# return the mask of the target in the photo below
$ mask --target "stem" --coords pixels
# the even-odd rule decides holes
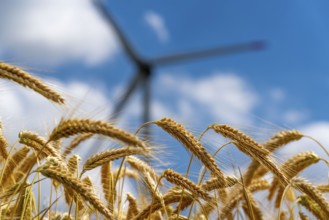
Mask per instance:
[[[168,214],[164,203],[163,198],[160,198],[163,208],[165,212],[166,219],[170,219],[168,217]],[[164,176],[162,174],[157,182],[154,192],[156,192],[161,181],[161,180]],[[152,206],[151,207],[149,213],[148,220],[150,220],[150,217],[152,213]],[[154,200],[154,195],[157,193],[153,193],[151,203],[151,205],[153,204]]]
[[[154,123],[152,120],[151,122],[147,122],[143,124],[136,130],[135,135],[137,135],[140,131],[140,130],[146,126],[147,125],[149,125]]]
[[[48,212],[50,208],[56,203],[57,203],[60,197],[57,197],[59,198],[55,198],[57,199],[52,203],[51,204],[48,208],[46,208],[39,213],[38,212],[38,216],[35,216],[33,219],[37,217],[39,218],[39,216],[43,211],[44,213],[41,217],[41,219],[44,219],[45,214],[46,215],[48,209]]]
[[[19,187],[17,187],[17,188],[11,196],[8,202],[8,204],[10,204],[13,200],[14,202],[13,198],[14,199],[16,192],[19,192],[17,191],[21,188]],[[16,202],[13,210],[12,209],[11,218],[12,220],[13,218],[17,208],[17,206],[19,202],[18,199],[17,200],[18,202]],[[35,182],[36,176],[37,176],[36,174],[33,178],[32,183],[29,185],[33,185]],[[11,206],[8,205],[6,208],[5,213],[9,212],[8,211],[8,208]],[[20,196],[18,198],[21,198],[21,194]],[[25,189],[27,186],[23,189],[25,190]],[[39,179],[38,182],[39,184]],[[25,180],[24,183],[26,182]]]
[[[75,204],[76,202],[75,213],[75,220],[77,220],[78,216],[79,207],[78,206],[79,197],[76,193],[76,200]],[[77,166],[76,175],[78,179],[79,177],[79,166]],[[72,200],[73,202],[73,199]]]
[[[328,157],[329,157],[329,153],[325,147],[318,141],[314,138],[310,136],[306,135],[304,135],[302,136],[308,138],[312,140],[316,143],[324,150]]]
[[[70,216],[71,214],[72,207],[73,205],[74,195],[73,193],[72,198],[69,209],[68,215]]]
[[[39,179],[40,181],[40,174],[39,172],[37,174],[39,183],[38,181],[38,213],[40,213],[41,205],[41,187]],[[38,167],[39,165],[39,160],[37,159]],[[39,215],[38,218],[39,220]]]
[[[52,194],[53,186],[51,183],[50,188],[50,195],[49,199],[50,197],[49,202],[49,207],[51,207],[52,203]],[[51,208],[49,208],[48,212],[48,216],[49,220],[51,220]]]
[[[122,197],[123,189],[125,180],[125,176],[124,174],[120,190],[118,194],[119,195],[118,200],[118,213],[120,213],[121,207]],[[126,171],[126,167],[125,165],[124,172],[125,173]],[[120,173],[117,175],[120,176]],[[119,217],[121,217],[120,214]]]
[[[283,201],[286,193],[289,188],[290,188],[291,184],[289,183],[285,188],[281,198],[280,203],[278,215],[278,220],[281,220],[281,210]]]
[[[58,199],[56,200],[55,209],[56,214],[58,210]],[[56,198],[59,198],[58,196],[58,192],[56,188],[55,190],[56,196]]]

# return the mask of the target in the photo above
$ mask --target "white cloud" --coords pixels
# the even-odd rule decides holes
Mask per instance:
[[[283,101],[286,97],[286,95],[284,91],[285,90],[283,90],[280,88],[275,88],[271,90],[270,91],[270,96],[273,101],[279,102]]]
[[[235,74],[227,73],[216,73],[206,78],[196,79],[187,78],[180,76],[174,76],[166,74],[162,75],[159,80],[161,84],[159,87],[163,88],[163,93],[175,94],[175,97],[180,99],[179,109],[182,111],[181,115],[190,116],[194,116],[203,114],[211,116],[214,120],[223,120],[227,122],[242,124],[246,124],[250,122],[251,114],[254,109],[257,105],[259,99],[258,95],[254,92],[245,80]]]
[[[304,110],[298,110],[290,109],[292,110],[287,110],[287,111],[283,113],[283,120],[285,123],[294,124],[300,123],[305,120],[308,116],[308,113]]]
[[[117,42],[112,31],[107,26],[89,0],[31,0],[27,1],[23,0],[6,0],[0,2],[0,47],[9,53],[15,58],[22,58],[26,60],[50,64],[59,64],[74,60],[81,60],[89,64],[97,64],[114,55],[117,50]]]
[[[146,22],[154,31],[159,38],[161,42],[165,42],[169,40],[169,33],[168,31],[164,20],[163,17],[153,11],[149,11],[145,13],[144,18]]]

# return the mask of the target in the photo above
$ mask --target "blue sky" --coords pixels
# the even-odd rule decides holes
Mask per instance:
[[[158,119],[165,116],[172,117],[200,133],[207,125],[217,121],[233,124],[244,129],[252,135],[264,129],[275,130],[279,128],[297,128],[316,137],[326,145],[329,131],[329,105],[325,102],[329,89],[329,41],[328,16],[329,2],[324,1],[250,1],[246,2],[202,1],[132,1],[128,3],[121,1],[113,1],[107,6],[139,54],[146,58],[160,57],[164,55],[258,40],[265,40],[266,48],[261,51],[244,53],[222,57],[214,57],[160,67],[156,68],[153,76],[152,119]],[[47,81],[66,96],[71,101],[64,109],[47,103],[37,97],[6,82],[1,83],[2,89],[6,96],[1,97],[1,114],[5,125],[14,131],[13,122],[21,123],[25,129],[36,129],[45,128],[45,134],[67,109],[76,115],[74,108],[82,103],[82,109],[77,112],[87,117],[106,118],[116,101],[134,73],[134,65],[122,49],[113,32],[102,19],[88,0],[23,0],[3,0],[0,4],[0,59],[26,68]],[[139,119],[141,108],[139,104],[140,98],[138,93],[130,101],[121,119],[122,125],[135,128],[140,124]],[[31,124],[33,116],[37,118],[38,124]],[[300,150],[310,144],[301,143]],[[23,117],[27,112],[31,117]]]

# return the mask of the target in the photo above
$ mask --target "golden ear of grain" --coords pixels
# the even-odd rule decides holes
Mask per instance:
[[[181,200],[183,201],[178,201],[180,202],[179,204],[176,208],[173,213],[176,214],[177,214],[191,206],[191,205],[195,200],[191,197],[186,198],[188,197],[185,198]],[[213,206],[213,202],[208,202],[206,203],[210,205],[208,206]]]
[[[64,193],[66,204],[69,206],[71,206],[73,201],[75,202],[76,206],[77,206],[79,211],[83,210],[85,208],[84,201],[78,195],[77,197],[77,193],[72,190],[71,188],[67,187],[64,184]],[[91,181],[89,177],[87,177],[82,180],[82,181],[88,188],[89,186],[91,190],[92,188],[92,183],[89,181]]]
[[[257,179],[262,178],[265,174],[269,172],[269,171],[266,167],[262,166],[259,166],[258,169],[257,168],[254,174],[254,178],[253,176],[252,181],[253,179]],[[256,162],[258,163],[257,160]]]
[[[160,127],[169,134],[171,135],[180,142],[202,162],[206,168],[210,170],[213,174],[223,181],[225,181],[225,178],[223,173],[217,165],[216,166],[215,160],[206,150],[198,140],[196,140],[194,136],[182,125],[169,118],[163,118],[163,119],[155,121],[153,123]]]
[[[227,125],[214,124],[208,127],[212,129],[217,133],[232,140],[235,145],[239,150],[248,155],[267,168],[275,175],[277,176],[280,181],[282,185],[287,185],[288,183],[287,179],[274,162],[269,156],[270,152],[261,145],[248,136],[241,132]]]
[[[9,184],[7,183],[12,183],[12,176],[14,173],[16,168],[26,157],[29,151],[29,148],[26,146],[24,146],[18,150],[9,158],[7,163],[5,167],[4,168],[0,185],[1,185],[2,188],[4,188]]]
[[[68,206],[70,206],[73,200],[73,197],[75,197],[75,193],[71,190],[72,189],[64,186],[64,195],[65,201]]]
[[[145,148],[123,147],[124,148],[113,149],[107,150],[93,155],[87,159],[83,167],[83,169],[82,173],[95,168],[102,165],[103,164],[124,157],[132,155],[141,154],[148,154],[150,153],[150,149]]]
[[[298,204],[302,205],[304,207],[317,218],[320,219],[326,219],[325,216],[326,216],[319,205],[313,200],[310,197],[306,195],[302,195],[297,198]]]
[[[28,146],[33,148],[38,153],[44,154],[44,156],[51,156],[56,157],[60,159],[62,159],[62,157],[60,154],[54,147],[47,143],[47,141],[43,138],[37,134],[33,132],[29,131],[21,131],[19,134],[19,143],[24,144]]]
[[[152,205],[154,200],[160,203],[160,206],[164,208],[166,207],[166,203],[165,205],[163,197],[159,190],[157,182],[152,178],[149,172],[145,171],[143,173],[144,178],[144,182],[152,197],[152,203],[151,203]],[[149,215],[153,214],[152,213],[150,210]],[[155,211],[157,211],[156,209]]]
[[[286,131],[281,131],[273,135],[269,140],[262,144],[262,146],[270,152],[272,152],[287,144],[291,143],[291,142],[300,140],[303,136],[299,131],[295,130],[284,130]],[[244,176],[244,182],[247,187],[250,184],[252,180],[254,175],[259,168],[260,164],[255,160],[252,160]]]
[[[204,199],[206,201],[210,201],[211,199],[211,198],[208,193],[199,186],[194,183],[185,177],[178,173],[170,169],[166,169],[168,170],[164,171],[163,175],[166,179],[166,180],[183,188],[188,190],[193,194]]]
[[[217,189],[223,188],[230,187],[234,185],[238,182],[238,179],[236,177],[226,176],[226,179],[225,184],[217,178],[213,178],[209,180],[208,180],[202,184],[201,188],[207,191],[211,191]]]
[[[92,192],[94,192],[94,187],[93,182],[90,177],[91,176],[88,176],[84,178],[83,177],[82,181],[87,187],[91,189]],[[80,197],[77,196],[76,199],[76,204],[78,204],[79,211],[83,210],[85,208],[85,204],[84,206],[85,203],[84,200]]]
[[[289,181],[294,177],[296,176],[305,169],[313,164],[317,163],[320,159],[315,153],[311,152],[304,152],[297,154],[292,157],[289,159],[282,165],[281,170],[282,171]],[[284,190],[284,187],[280,186],[277,177],[274,177],[271,188],[270,188],[268,197],[269,201],[273,196],[277,188],[281,188],[281,190],[278,190],[282,193],[278,193],[276,206],[279,207],[278,203],[281,201],[281,197]]]
[[[127,213],[126,219],[131,219],[139,213],[137,203],[136,197],[135,199],[130,193],[127,193],[127,198],[129,205]]]
[[[134,156],[129,156],[125,158],[127,159],[126,160],[131,167],[141,173],[145,172],[145,171],[150,173],[151,177],[157,182],[159,181],[159,176],[158,176],[153,168],[145,162],[141,160]],[[162,185],[160,181],[160,186]]]
[[[28,175],[39,159],[39,161],[41,160],[47,156],[44,152],[40,154],[36,152],[32,152],[31,154],[24,159],[16,169],[13,175],[14,176],[14,180],[15,182],[19,182],[22,178]]]
[[[180,197],[182,196],[182,191],[178,190],[179,191],[171,191],[169,190],[163,197],[163,202],[165,206],[175,203],[179,202],[181,199],[182,198],[182,201],[187,201],[185,200],[192,199],[193,201],[193,196],[184,191],[183,196],[184,197]],[[140,212],[138,214],[133,220],[143,220],[149,217],[149,215],[163,208],[163,204],[158,200],[156,200],[146,207]]]
[[[246,148],[245,146],[240,145],[240,143],[234,143],[237,147],[238,149],[251,157],[261,164],[273,173],[284,187],[285,186],[288,184],[288,180],[284,173],[283,173],[273,160],[268,156],[263,157],[255,151],[253,151],[253,149]]]
[[[143,141],[139,140],[137,136],[124,131],[108,123],[101,121],[95,121],[88,119],[68,119],[66,120],[62,120],[53,130],[49,137],[49,141],[52,141],[67,137],[69,137],[74,135],[87,133],[92,134],[99,134],[107,136],[120,141],[129,145],[137,146],[142,147],[146,147],[146,145]]]
[[[228,216],[236,205],[241,199],[243,194],[241,193],[243,192],[239,192],[239,194],[235,195],[236,196],[229,200],[225,204],[220,213],[219,219],[224,219],[226,215],[227,216]]]
[[[18,166],[16,170],[15,169],[14,178],[15,182],[19,182],[24,176],[28,175],[28,173],[33,167],[36,163],[37,161],[37,157],[35,153],[33,151],[31,154],[24,159],[22,163]],[[41,158],[40,156],[39,158]]]
[[[207,217],[204,215],[202,214],[197,217],[201,220],[207,220]],[[228,219],[230,220],[229,217]]]
[[[72,220],[75,218],[73,217],[68,213],[66,212],[63,213],[59,212],[51,212],[50,217],[49,215],[49,219],[52,218],[50,219],[59,220]],[[85,220],[85,218],[82,218],[82,220]]]
[[[121,169],[122,170],[118,169],[114,171],[113,176],[118,180],[119,180],[124,177],[132,178],[133,179],[138,180],[140,176],[136,173],[137,172],[128,168],[123,169],[125,170]],[[120,171],[120,175],[119,173]]]
[[[220,201],[224,204],[225,204],[228,198],[228,193],[226,188],[219,188],[217,191],[219,201]]]
[[[16,215],[14,216],[20,216],[20,219],[32,220],[33,218],[33,210],[34,196],[31,185],[30,187],[26,187],[23,191],[21,196],[19,196],[19,199],[17,203],[18,207],[16,209]]]
[[[279,186],[278,185],[277,195],[274,206],[276,207],[274,208],[280,208],[281,201],[284,193],[285,187]],[[270,190],[270,194],[272,193]],[[270,189],[271,191],[271,188]]]
[[[291,182],[292,186],[293,186],[298,189],[302,192],[309,196],[312,200],[317,203],[322,210],[324,212],[325,216],[329,216],[329,204],[323,195],[317,190],[315,186],[314,186],[310,183],[304,179],[295,177],[296,178],[293,178]]]
[[[325,193],[329,192],[329,185],[327,184],[320,184],[315,187],[321,192]]]
[[[51,144],[52,148],[54,148],[57,152],[61,152],[62,144],[62,140],[56,140],[58,141],[53,141]]]
[[[170,216],[169,220],[188,220],[188,218],[182,215],[174,214]]]
[[[67,173],[65,170],[63,170],[62,166],[59,166],[60,162],[58,159],[54,158],[49,158],[45,164],[39,167],[36,171],[41,173],[45,176],[49,178],[54,179],[71,189],[84,199],[94,206],[97,210],[110,219],[113,219],[110,211],[106,208],[102,202],[87,185],[80,180]]]
[[[243,209],[245,213],[249,218],[250,219],[254,219],[261,220],[263,219],[263,215],[261,210],[252,193],[251,193],[247,190],[246,189],[247,197],[248,198],[244,198],[250,203],[250,208],[247,204],[247,202],[245,202],[242,206]],[[251,208],[252,210],[252,211],[250,210]]]
[[[154,220],[163,220],[161,211],[159,211],[161,210],[157,211],[151,215],[151,219]]]
[[[301,220],[310,220],[310,218],[303,213],[304,212],[299,211],[299,216]]]
[[[160,192],[158,187],[157,186],[157,182],[155,182],[155,180],[151,177],[150,173],[149,173],[145,171],[143,174],[145,183],[147,187],[147,189],[148,189],[152,196],[152,201],[154,196],[157,200],[162,201],[162,194]]]
[[[304,170],[305,169],[313,164],[318,163],[316,162],[320,161],[320,157],[314,153],[310,151],[308,152],[303,152],[295,155],[291,158],[286,161],[282,166],[282,172],[284,172],[288,179],[290,179],[294,177]]]
[[[196,215],[198,219],[202,218],[202,216],[205,217],[210,218],[209,214],[210,215],[213,212],[216,207],[216,204],[217,202],[215,198],[213,198],[211,202],[207,202],[207,203],[201,205],[200,210],[198,214],[196,214]]]
[[[109,163],[104,163],[101,167],[101,181],[103,189],[105,200],[109,203],[111,203],[111,196],[113,192],[112,191],[113,186],[114,182],[113,175],[111,169],[112,165],[112,162],[107,162]]]
[[[25,87],[27,87],[33,90],[48,99],[54,102],[61,104],[63,104],[65,100],[56,92],[51,89],[50,88],[35,77],[31,76],[30,74],[23,70],[11,65],[1,62],[0,63],[0,77],[3,78],[13,81]]]
[[[257,160],[253,159],[252,160],[247,169],[243,177],[244,182],[246,186],[249,186],[252,181],[254,176],[255,176],[256,171],[259,170],[260,164]],[[259,175],[259,176],[256,177],[258,178],[263,177]],[[268,170],[265,167],[266,171]]]
[[[0,156],[4,158],[5,159],[7,159],[9,155],[7,150],[6,148],[8,145],[8,143],[6,139],[3,134],[3,130],[1,120],[0,122]]]
[[[241,189],[238,189],[230,195],[229,199],[227,201],[224,205],[224,206],[221,210],[220,214],[219,219],[223,219],[230,214],[232,210],[236,205],[243,197],[244,196],[243,189],[239,188]],[[269,188],[270,186],[268,182],[265,180],[259,179],[254,181],[245,189],[247,190],[252,193],[253,193],[260,190],[265,190]]]
[[[0,196],[3,201],[8,201],[5,199],[9,198],[14,195],[21,193],[29,184],[27,182],[19,181],[20,182],[13,183],[13,184],[8,186],[8,187],[4,189]]]
[[[68,159],[67,165],[69,173],[74,176],[77,176],[77,173],[79,165],[79,161],[81,160],[80,156],[79,156],[75,154],[73,156]]]
[[[269,151],[264,148],[264,147],[248,136],[240,131],[228,125],[223,124],[223,125],[218,124],[214,124],[208,127],[212,129],[217,133],[220,134],[225,137],[230,139],[233,141],[238,143],[239,145],[245,147],[243,148],[248,148],[256,153],[261,157],[265,157],[269,155],[270,153]]]
[[[294,141],[296,141],[300,140],[303,136],[299,131],[295,130],[283,130],[285,131],[281,131],[273,135],[267,142],[263,143],[263,146],[268,150],[271,152],[272,152],[283,146],[284,146]]]
[[[84,141],[88,139],[94,135],[90,133],[85,133],[87,134],[82,134],[73,139],[73,140],[65,149],[63,155],[63,157],[65,157],[71,153],[72,151],[73,150]]]

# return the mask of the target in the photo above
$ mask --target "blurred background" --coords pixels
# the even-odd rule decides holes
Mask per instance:
[[[170,117],[182,123],[198,135],[209,125],[215,122],[228,123],[245,131],[250,135],[262,141],[279,129],[298,129],[316,138],[325,145],[329,146],[329,106],[326,100],[329,89],[329,25],[329,1],[280,1],[270,2],[254,1],[242,2],[214,1],[140,1],[42,0],[1,0],[0,5],[0,60],[19,66],[42,78],[69,100],[65,107],[56,106],[31,92],[2,80],[0,84],[0,113],[8,136],[23,129],[34,130],[46,135],[62,116],[80,115],[84,117],[106,119],[113,118],[122,127],[133,132],[147,119],[154,120],[164,117]],[[282,155],[307,148],[323,154],[312,141],[298,143],[298,148],[286,149]],[[152,140],[160,145],[170,138],[154,126],[150,131]],[[187,160],[180,164],[183,153],[172,157],[180,170],[186,170]],[[124,44],[109,19],[110,14],[129,45]],[[129,89],[137,85],[122,108],[118,106]],[[171,56],[183,53],[198,55],[190,59]],[[170,147],[171,152],[186,152],[182,149]],[[204,50],[213,52],[193,54]],[[145,117],[145,105],[148,113]],[[179,144],[168,142],[174,146]]]

